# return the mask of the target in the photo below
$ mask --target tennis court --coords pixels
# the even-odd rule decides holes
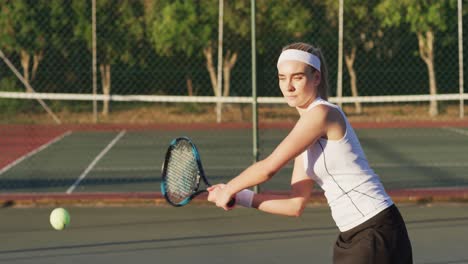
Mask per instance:
[[[183,208],[153,207],[69,208],[72,221],[69,228],[60,232],[53,230],[48,222],[51,208],[6,208],[0,210],[1,225],[0,234],[3,242],[0,251],[0,263],[175,263],[303,263],[331,263],[332,246],[338,232],[330,216],[328,207],[324,206],[306,208],[302,218],[290,218],[265,214],[255,210],[241,209],[226,212],[210,206],[189,205]],[[466,251],[468,227],[468,208],[466,204],[447,204],[434,206],[414,205],[402,205],[400,209],[407,222],[408,231],[411,236],[415,263],[428,264],[457,263],[468,263],[468,255]]]
[[[171,139],[180,136],[190,136],[199,148],[206,173],[214,183],[227,181],[239,173],[252,162],[252,132],[249,128],[222,129],[215,130],[199,128],[195,129],[126,129],[72,130],[66,127],[52,130],[42,127],[36,128],[43,137],[36,137],[29,126],[21,130],[18,126],[16,132],[8,134],[9,128],[2,129],[2,135],[4,158],[14,154],[0,169],[0,189],[4,193],[34,193],[55,192],[62,193],[93,192],[159,192],[160,171],[166,149]],[[357,128],[356,131],[372,167],[379,174],[387,189],[392,190],[420,188],[467,188],[468,182],[468,127],[448,127],[416,128]],[[260,156],[267,156],[287,133],[290,128],[266,128],[261,130]],[[292,166],[290,164],[269,182],[261,186],[263,190],[275,191],[288,190]],[[14,142],[23,142],[23,150],[12,151],[19,146]],[[24,143],[34,136],[37,142]]]

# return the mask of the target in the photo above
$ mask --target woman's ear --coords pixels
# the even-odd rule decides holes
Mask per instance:
[[[313,76],[313,81],[315,86],[318,87],[320,85],[321,81],[321,72],[317,71],[314,71]]]

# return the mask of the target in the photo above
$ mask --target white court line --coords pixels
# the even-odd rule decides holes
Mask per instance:
[[[71,194],[74,190],[87,175],[93,168],[98,162],[117,142],[126,132],[127,131],[123,130],[106,146],[106,148],[101,151],[101,152],[91,163],[79,177],[72,186],[69,187],[66,192],[67,194]]]
[[[444,129],[449,131],[457,133],[463,135],[468,136],[468,132],[467,130],[459,129],[460,128],[445,127]]]
[[[468,162],[427,162],[425,163],[412,164],[402,163],[370,163],[370,166],[374,168],[396,168],[400,167],[405,168],[429,167],[447,167],[452,168],[456,167],[459,168],[463,168],[468,167]]]
[[[372,168],[406,168],[429,167],[435,167],[442,168],[440,167],[457,168],[468,168],[468,162],[427,162],[418,164],[408,163],[369,163]],[[144,166],[139,167],[98,167],[94,168],[94,171],[101,172],[112,172],[116,173],[121,172],[157,172],[162,169],[158,167]],[[229,171],[236,170],[241,171],[247,167],[245,166],[207,166],[203,168],[209,173],[211,171],[220,170],[224,171],[229,170]],[[288,169],[292,169],[293,166],[285,166],[284,168]]]
[[[94,168],[94,171],[107,172],[118,172],[149,171],[160,171],[162,167],[150,166],[138,166],[134,167],[98,167]],[[217,170],[227,170],[225,169],[234,170],[242,170],[246,168],[246,166],[208,166],[203,168],[207,169],[208,171]]]
[[[71,131],[67,131],[67,132],[61,135],[56,137],[45,144],[40,146],[40,147],[33,150],[17,159],[1,169],[0,172],[0,176],[11,168],[15,166],[29,157],[34,155],[48,147],[58,141],[71,134],[72,133]]]

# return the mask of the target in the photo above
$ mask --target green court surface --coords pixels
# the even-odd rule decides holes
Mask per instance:
[[[227,212],[210,206],[198,206],[191,205],[181,208],[157,207],[142,207],[138,208],[126,207],[98,208],[74,207],[68,208],[71,215],[71,225],[63,231],[54,231],[49,224],[48,217],[53,208],[0,208],[0,238],[2,242],[0,248],[0,263],[113,263],[236,263],[331,263],[332,247],[338,233],[327,207],[308,207],[300,218],[291,218],[266,214],[255,210],[242,208]],[[468,263],[468,205],[464,204],[429,205],[399,205],[400,209],[405,219],[412,242],[415,263],[426,264],[459,263]]]
[[[190,136],[198,146],[206,172],[212,183],[225,182],[238,174],[253,161],[252,150],[252,129],[236,129],[189,130],[105,131],[73,131],[54,143],[20,161],[6,170],[0,171],[0,189],[1,193],[36,192],[152,192],[159,191],[160,171],[166,149],[171,139],[180,136]],[[372,167],[381,178],[387,189],[468,187],[468,128],[459,127],[441,128],[400,128],[372,129],[366,128],[356,129],[367,157]],[[259,136],[260,158],[266,157],[287,134],[289,129],[261,129]],[[285,190],[289,188],[292,167],[290,163],[270,181],[261,187],[265,190]]]

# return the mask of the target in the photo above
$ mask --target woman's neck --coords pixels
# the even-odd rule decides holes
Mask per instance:
[[[310,97],[312,98],[305,104],[301,106],[296,107],[297,112],[298,110],[299,115],[301,115],[305,112],[306,112],[310,105],[314,103],[315,101],[320,99],[320,95],[319,97],[318,95],[314,97]]]

